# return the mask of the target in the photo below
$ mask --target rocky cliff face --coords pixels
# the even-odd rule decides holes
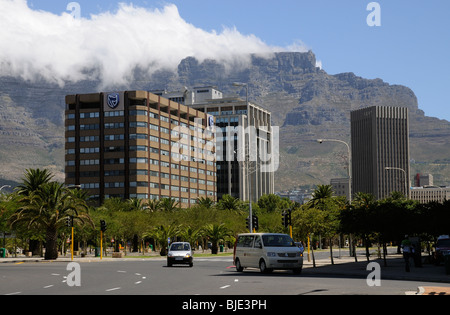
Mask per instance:
[[[321,183],[329,183],[330,178],[346,176],[346,149],[338,144],[330,143],[319,145],[314,140],[318,138],[333,138],[350,142],[350,111],[362,107],[375,105],[402,106],[409,108],[410,120],[412,172],[433,173],[436,184],[448,184],[450,177],[450,122],[424,116],[413,92],[408,87],[387,84],[380,79],[370,80],[359,77],[353,73],[330,75],[316,66],[316,58],[312,52],[300,53],[276,53],[269,56],[252,55],[226,62],[207,60],[200,62],[192,57],[185,58],[179,65],[176,73],[165,71],[158,72],[152,78],[138,79],[127,86],[109,87],[108,90],[119,89],[161,89],[176,90],[186,86],[215,85],[227,95],[239,93],[243,98],[246,92],[232,87],[232,82],[248,82],[250,99],[270,110],[272,114],[273,124],[281,127],[280,132],[281,166],[276,175],[276,190],[288,187],[313,185]],[[96,82],[81,82],[60,88],[43,83],[29,83],[10,78],[0,78],[0,157],[2,164],[0,178],[11,180],[20,178],[27,167],[53,167],[63,177],[64,129],[63,125],[64,99],[65,94],[96,92]],[[20,154],[20,163],[15,164]]]

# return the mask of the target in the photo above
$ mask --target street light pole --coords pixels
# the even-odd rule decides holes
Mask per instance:
[[[348,166],[349,186],[349,201],[351,204],[352,200],[352,181],[351,162],[351,152],[350,147],[348,143],[344,141],[336,139],[318,139],[316,140],[318,143],[329,142],[337,142],[345,144],[347,148],[348,152]]]
[[[406,171],[404,169],[396,167],[385,167],[385,170],[399,170],[403,172],[404,173],[405,181],[405,188],[406,198],[409,199],[410,199],[410,195],[408,187],[408,178]]]
[[[348,198],[351,206],[352,198],[352,181],[351,160],[351,152],[350,147],[348,143],[342,140],[336,139],[317,139],[316,141],[321,144],[321,143],[326,142],[338,142],[346,145],[348,152],[348,167],[349,187],[349,194]],[[353,238],[351,233],[349,236],[349,252],[350,256],[354,256],[355,257],[355,261],[357,261],[356,249],[353,248]]]
[[[249,137],[247,151],[248,149],[248,156],[246,153],[245,159],[246,159],[245,163],[247,180],[249,199],[249,228],[251,234],[253,232],[252,219],[253,215],[252,214],[252,202],[251,185],[250,180],[251,182],[250,169],[250,145],[251,141],[250,136],[250,132],[248,136]],[[247,127],[251,126],[250,125],[250,116],[249,95],[248,83],[243,83],[235,82],[232,86],[239,87],[245,87],[246,91],[246,96],[247,118]]]

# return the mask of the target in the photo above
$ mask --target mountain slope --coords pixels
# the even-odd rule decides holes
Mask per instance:
[[[316,66],[316,58],[312,52],[302,53],[278,53],[268,56],[252,55],[248,62],[239,60],[232,64],[209,60],[201,62],[192,57],[185,58],[179,65],[176,73],[160,71],[150,78],[136,76],[135,81],[126,86],[108,87],[108,90],[138,89],[151,90],[157,89],[178,90],[184,86],[215,85],[227,95],[238,93],[245,98],[245,90],[232,87],[232,82],[248,82],[250,99],[270,110],[272,114],[273,125],[280,126],[280,168],[276,175],[276,190],[327,183],[331,178],[346,176],[347,154],[346,147],[336,143],[325,143],[320,145],[314,141],[318,138],[333,138],[350,142],[350,110],[373,105],[402,106],[408,107],[410,115],[410,138],[411,172],[433,173],[436,184],[447,184],[450,177],[450,122],[425,116],[412,90],[400,85],[391,85],[379,79],[368,80],[351,73],[330,75]],[[96,82],[78,82],[61,88],[42,83],[34,84],[10,78],[0,78],[0,105],[3,115],[0,121],[0,155],[1,167],[0,179],[15,180],[21,177],[25,167],[42,167],[51,166],[58,171],[58,176],[62,178],[63,164],[64,130],[63,126],[64,94],[97,92]],[[13,164],[21,156],[19,165]]]

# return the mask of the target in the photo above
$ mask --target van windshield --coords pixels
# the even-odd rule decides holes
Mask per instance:
[[[264,246],[267,247],[294,247],[296,246],[293,240],[287,235],[263,235],[262,237]]]
[[[437,246],[438,247],[450,247],[450,239],[440,239],[439,241],[438,239]]]

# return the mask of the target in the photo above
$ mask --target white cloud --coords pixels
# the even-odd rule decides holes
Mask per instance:
[[[123,85],[131,78],[134,69],[139,68],[150,75],[155,71],[161,69],[175,69],[181,60],[188,56],[193,56],[201,61],[208,58],[225,61],[235,62],[250,53],[270,53],[281,50],[301,49],[298,44],[286,49],[267,45],[260,39],[253,35],[243,35],[235,28],[225,28],[219,33],[215,31],[208,32],[186,22],[180,15],[176,6],[170,3],[161,9],[149,9],[121,3],[116,12],[106,12],[86,18],[75,19],[67,12],[60,15],[31,9],[25,0],[0,0],[0,75],[8,75],[19,76],[27,80],[45,79],[62,85],[68,81],[76,81],[94,77],[100,79],[104,85]]]

